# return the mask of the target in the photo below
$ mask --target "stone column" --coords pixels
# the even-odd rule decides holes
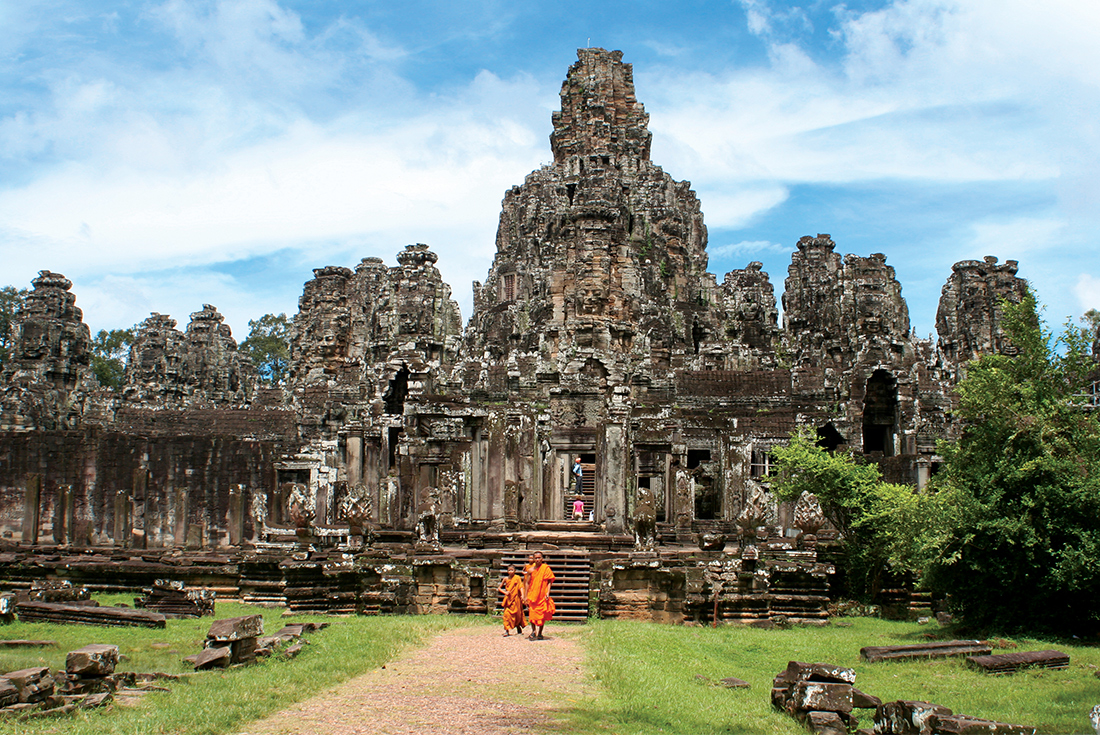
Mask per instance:
[[[173,531],[174,545],[178,547],[183,547],[187,544],[188,524],[188,491],[186,487],[181,488],[176,488],[174,492],[174,526]]]
[[[930,468],[931,463],[929,458],[925,456],[919,456],[916,461],[916,466],[917,484],[918,490],[922,490],[928,483],[931,477]]]
[[[114,514],[113,535],[114,542],[116,546],[128,547],[131,541],[131,497],[129,488],[118,488],[115,493],[113,505]]]
[[[74,505],[74,492],[71,485],[63,485],[58,488],[54,511],[53,528],[53,540],[57,545],[71,544],[73,531]]]
[[[354,488],[362,483],[363,469],[363,441],[361,436],[348,435],[346,443],[346,464],[347,480],[349,488]]]
[[[27,475],[24,487],[24,510],[21,541],[33,545],[38,544],[38,533],[42,480],[41,475],[34,473]]]
[[[227,519],[228,542],[230,546],[236,547],[241,545],[244,535],[244,522],[245,518],[244,505],[245,492],[243,486],[238,484],[229,489]]]
[[[627,484],[624,438],[624,425],[609,423],[604,426],[603,457],[603,477],[597,476],[596,498],[599,503],[598,512],[602,512],[605,518],[608,533],[617,534],[625,533],[627,520],[626,488]]]
[[[381,519],[380,511],[381,507],[380,484],[380,445],[370,441],[363,448],[363,458],[361,478],[366,491],[366,495],[370,500],[374,515],[371,520],[377,521]]]
[[[145,501],[148,483],[148,473],[143,467],[133,470],[132,481],[132,489],[133,513],[131,534],[133,548],[146,548],[147,544],[146,534],[147,530],[145,515],[146,505]]]

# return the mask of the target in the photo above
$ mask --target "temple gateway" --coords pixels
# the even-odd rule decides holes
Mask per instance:
[[[300,610],[428,612],[492,610],[501,566],[542,548],[562,579],[565,615],[626,615],[664,621],[823,619],[832,573],[830,533],[812,499],[778,505],[763,486],[771,449],[801,426],[817,432],[823,446],[848,449],[880,465],[887,480],[922,486],[936,468],[935,441],[952,436],[952,388],[970,358],[1003,349],[998,303],[1026,292],[1014,261],[960,261],[947,276],[936,319],[938,342],[914,338],[900,284],[883,254],[840,256],[828,234],[799,239],[784,284],[782,325],[770,276],[755,262],[718,278],[708,271],[707,234],[697,194],[651,161],[648,118],[620,52],[589,47],[568,71],[550,139],[554,159],[504,194],[495,257],[484,282],[474,284],[473,312],[465,323],[427,245],[407,245],[392,268],[377,258],[314,269],[293,321],[290,376],[284,387],[263,387],[214,306],[204,305],[181,332],[171,317],[154,313],[141,324],[131,349],[122,391],[100,388],[90,371],[90,334],[65,276],[42,270],[13,325],[14,350],[0,380],[0,578],[16,588],[40,577],[63,577],[103,589],[131,589],[168,577],[245,600],[278,601]],[[578,456],[584,471],[578,487],[570,470]],[[577,495],[585,506],[582,520],[572,520]]]

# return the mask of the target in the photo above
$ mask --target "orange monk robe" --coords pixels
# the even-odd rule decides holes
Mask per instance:
[[[536,626],[541,626],[550,620],[556,610],[555,603],[549,595],[551,583],[555,580],[555,576],[548,564],[544,564],[532,570],[528,592],[529,615],[531,623]]]
[[[505,581],[506,591],[502,605],[503,611],[503,623],[506,630],[518,629],[525,626],[522,598],[523,586],[523,578],[519,575],[514,575]]]

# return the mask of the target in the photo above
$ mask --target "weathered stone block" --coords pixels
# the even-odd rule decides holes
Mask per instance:
[[[68,653],[66,659],[66,673],[73,675],[87,677],[102,677],[113,673],[119,660],[119,646],[106,644],[92,644]]]
[[[113,698],[113,693],[109,691],[102,692],[91,694],[83,698],[79,703],[80,708],[85,709],[89,709],[104,706],[110,703]]]
[[[258,647],[258,639],[253,637],[230,642],[231,656],[232,663],[249,663],[255,660]]]
[[[219,646],[205,649],[199,653],[191,656],[185,657],[184,661],[191,663],[196,670],[204,670],[214,668],[225,668],[230,665],[232,656],[231,651],[229,646]]]
[[[954,713],[949,708],[924,701],[911,701],[899,700],[886,703],[876,709],[875,718],[875,731],[884,735],[927,735],[926,722],[934,715],[950,716]]]
[[[777,682],[781,676],[786,682],[809,681],[842,683],[847,684],[854,684],[856,672],[852,669],[828,664],[790,661],[786,670],[777,677]]]
[[[866,694],[860,690],[853,687],[852,692],[853,708],[870,709],[876,709],[883,704],[881,699],[875,696]]]
[[[5,707],[11,704],[19,702],[19,690],[10,680],[5,677],[0,677],[0,707]]]
[[[807,727],[810,731],[819,735],[847,735],[847,729],[845,723],[837,713],[832,711],[813,711],[808,713],[805,721]]]
[[[805,711],[825,711],[841,713],[850,713],[853,707],[852,684],[810,681],[799,681],[794,686],[788,708],[794,712]]]
[[[228,642],[240,640],[246,638],[254,638],[263,634],[263,619],[261,615],[251,615],[234,618],[223,619],[214,622],[211,626],[207,635],[207,641]]]
[[[15,686],[18,692],[19,703],[34,703],[43,702],[54,693],[54,680],[49,671],[49,667],[35,667],[7,673],[4,677]]]
[[[933,735],[1035,735],[1037,728],[1019,725],[1014,725],[960,715],[933,715],[927,720]]]

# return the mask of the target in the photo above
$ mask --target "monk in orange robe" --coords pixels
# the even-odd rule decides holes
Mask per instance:
[[[515,629],[518,635],[522,635],[522,630],[525,625],[523,606],[525,601],[524,578],[519,576],[514,565],[509,565],[507,578],[503,580],[497,592],[504,595],[502,603],[503,620],[505,631],[504,636],[510,635],[511,630]]]
[[[556,610],[555,603],[550,596],[551,586],[556,577],[548,565],[544,564],[542,552],[535,552],[533,566],[530,575],[527,599],[528,599],[530,621],[533,629],[528,640],[542,640],[545,623],[550,620]]]

